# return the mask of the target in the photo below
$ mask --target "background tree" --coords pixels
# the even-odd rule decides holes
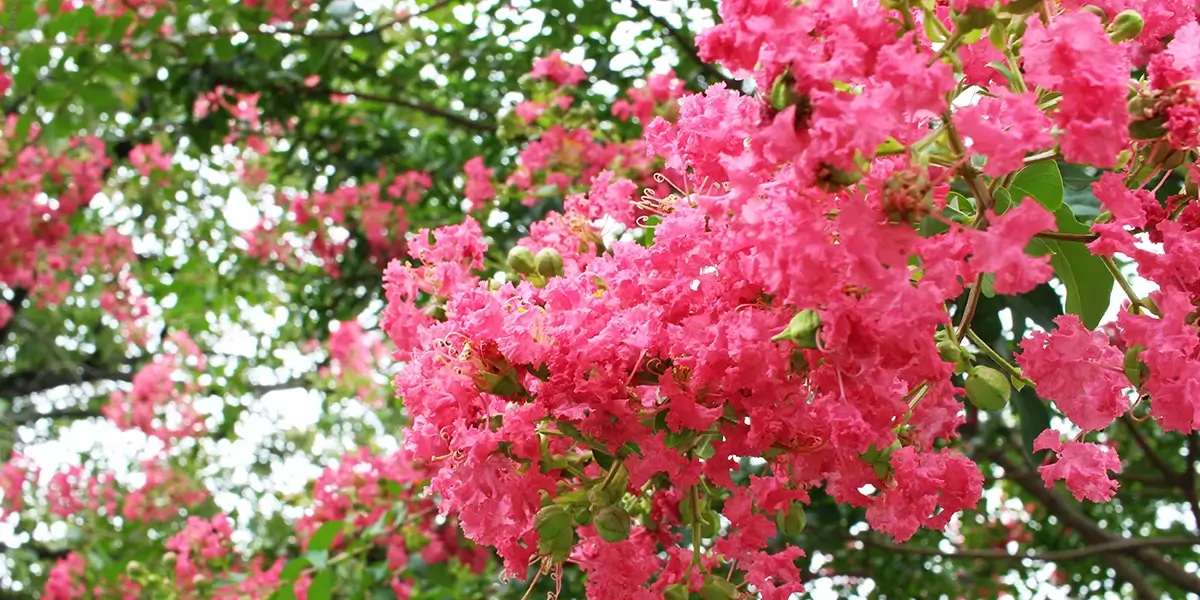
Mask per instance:
[[[720,19],[716,2],[565,1],[495,2],[200,2],[11,0],[3,4],[0,93],[7,116],[0,144],[0,431],[4,525],[0,593],[6,597],[311,598],[584,597],[585,575],[571,562],[553,577],[508,581],[493,550],[464,538],[456,516],[438,517],[437,499],[422,493],[437,467],[408,460],[401,433],[412,419],[388,383],[410,351],[385,340],[420,336],[418,325],[443,318],[455,271],[432,266],[457,261],[485,280],[523,279],[509,251],[525,239],[560,249],[571,272],[573,245],[601,253],[616,237],[652,244],[656,214],[617,224],[587,207],[636,203],[641,187],[662,200],[675,185],[653,175],[671,167],[641,142],[652,119],[679,122],[682,96],[719,84],[755,96],[765,119],[805,106],[802,100],[702,58],[695,37]],[[782,512],[770,548],[804,548],[797,562],[812,596],[903,598],[1033,596],[1173,598],[1200,592],[1195,572],[1200,504],[1196,473],[1197,433],[1162,432],[1141,404],[1103,429],[1102,440],[1117,449],[1124,466],[1111,502],[1079,502],[1064,489],[1047,488],[1037,469],[1053,459],[1033,441],[1065,415],[1024,385],[1002,411],[989,413],[966,401],[956,448],[970,456],[984,472],[985,499],[943,531],[921,530],[902,545],[869,530],[866,513],[813,489],[804,513]],[[1001,177],[957,179],[943,219],[921,219],[922,234],[937,235],[955,218],[1027,196],[1056,212],[1057,228],[1034,242],[1052,253],[1056,280],[1017,294],[996,293],[995,275],[984,276],[950,304],[975,363],[1012,372],[1019,341],[1073,313],[1090,329],[1113,318],[1127,282],[1118,265],[1083,249],[1105,205],[1096,197],[1102,171],[1051,151]],[[1180,208],[1195,197],[1194,149],[1136,145],[1139,179],[1163,208]],[[992,82],[1021,81],[1015,58],[993,49]],[[987,45],[983,29],[971,41],[945,35],[929,24],[925,35],[952,50]],[[770,471],[758,457],[741,459],[738,484]],[[420,281],[399,281],[387,264],[413,264]],[[908,3],[917,15],[939,13],[953,29],[948,7]],[[1159,35],[1147,27],[1142,52],[1160,52]],[[1182,3],[1174,27],[1195,18],[1195,6]],[[1026,17],[1021,8],[1001,19],[1015,31]],[[954,153],[948,134],[930,146]]]

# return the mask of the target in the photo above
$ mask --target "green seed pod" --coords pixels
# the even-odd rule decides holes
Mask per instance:
[[[727,580],[713,575],[707,575],[701,589],[700,593],[703,600],[730,600],[738,596],[738,592],[735,586]]]
[[[793,317],[785,330],[773,337],[770,341],[781,341],[788,340],[792,341],[800,348],[817,349],[817,333],[821,326],[820,315],[815,311],[808,308],[799,312]]]
[[[600,487],[597,487],[590,490],[588,494],[588,500],[591,505],[592,506],[598,509],[607,507],[613,504],[612,498],[606,490]]]
[[[996,13],[990,9],[970,8],[966,12],[959,14],[955,21],[957,27],[964,32],[988,28],[996,19]]]
[[[535,517],[534,525],[539,538],[543,540],[550,540],[558,537],[565,531],[571,530],[571,517],[563,506],[554,504],[541,508]]]
[[[795,80],[786,72],[776,78],[770,92],[769,100],[772,107],[779,111],[782,111],[798,102],[799,98],[794,89]]]
[[[1109,19],[1107,13],[1101,7],[1094,5],[1086,5],[1079,10],[1082,12],[1089,12],[1096,15],[1100,18],[1103,23],[1107,23]]]
[[[474,379],[478,390],[504,397],[510,397],[515,396],[522,392],[524,389],[519,380],[515,371],[510,369],[503,373],[495,374],[484,371],[477,373]]]
[[[574,513],[574,519],[577,524],[581,526],[585,526],[590,525],[593,521],[593,513],[589,507],[582,507]]]
[[[514,272],[527,275],[535,272],[535,258],[533,254],[529,249],[522,246],[515,246],[510,251],[508,255],[507,262],[509,266]]]
[[[629,514],[623,509],[617,506],[609,506],[599,511],[594,518],[594,525],[601,538],[608,542],[619,542],[628,538],[631,530],[631,522]]]
[[[687,600],[689,596],[689,592],[687,588],[680,584],[673,584],[664,589],[664,600]]]
[[[957,342],[948,339],[944,339],[937,342],[937,348],[939,356],[946,362],[958,364],[967,358],[966,353]]]
[[[544,277],[553,277],[563,275],[563,261],[561,256],[557,251],[552,248],[543,248],[534,258],[535,269],[538,274]]]
[[[1136,38],[1140,35],[1144,27],[1144,19],[1138,12],[1131,10],[1126,10],[1117,14],[1112,20],[1110,38],[1114,43],[1118,43]]]
[[[552,538],[540,538],[538,544],[538,549],[541,554],[550,556],[553,562],[558,563],[565,561],[570,554],[574,546],[575,541],[575,537],[573,529],[566,529],[557,536]]]
[[[1140,353],[1146,349],[1139,345],[1135,345],[1127,350],[1124,357],[1124,372],[1132,385],[1136,387],[1140,387],[1148,372],[1148,368],[1140,359]]]
[[[1011,396],[1011,384],[1005,375],[993,368],[980,366],[973,369],[966,378],[965,387],[969,401],[981,410],[990,411],[998,410],[1006,406]]]
[[[806,513],[803,504],[794,500],[787,509],[776,512],[776,521],[779,531],[785,535],[790,536],[794,536],[800,534],[804,529],[806,525]]]
[[[615,471],[604,488],[614,501],[618,500],[626,491],[628,484],[628,471],[623,464],[619,464],[614,467]]]

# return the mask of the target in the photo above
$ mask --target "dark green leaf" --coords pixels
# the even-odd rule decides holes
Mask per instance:
[[[1026,387],[1013,394],[1013,403],[1019,422],[1023,448],[1028,455],[1033,456],[1033,442],[1039,434],[1050,427],[1050,411],[1045,401],[1038,397],[1032,388]]]
[[[336,537],[345,527],[345,522],[341,521],[332,521],[323,524],[312,536],[309,541],[308,548],[309,551],[316,551],[327,550],[333,542]]]
[[[1028,165],[1019,172],[1010,187],[1015,197],[1031,197],[1041,204],[1049,211],[1056,211],[1063,205],[1063,181],[1057,163],[1052,160],[1044,160]]]
[[[1113,277],[1100,259],[1092,254],[1083,243],[1036,239],[1029,246],[1034,254],[1050,253],[1052,265],[1058,278],[1067,289],[1065,305],[1066,312],[1077,315],[1088,329],[1094,329],[1108,310],[1114,283]],[[1074,217],[1069,206],[1064,205],[1055,212],[1058,231],[1069,233],[1087,233],[1089,228],[1079,223]]]

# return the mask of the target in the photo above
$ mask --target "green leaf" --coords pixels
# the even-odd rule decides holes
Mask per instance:
[[[1038,435],[1050,427],[1050,412],[1045,401],[1038,397],[1032,388],[1025,387],[1018,390],[1013,396],[1012,402],[1018,417],[1020,428],[1023,448],[1029,455],[1033,457],[1033,442]]]
[[[328,600],[331,598],[333,586],[333,571],[323,570],[318,573],[314,578],[308,590],[308,600]]]
[[[1012,191],[1018,196],[1022,195],[1033,198],[1051,212],[1057,211],[1062,205],[1064,192],[1063,181],[1057,163],[1052,160],[1044,160],[1029,165],[1018,173],[1011,186]]]
[[[34,45],[23,50],[17,59],[17,71],[13,76],[14,94],[22,94],[28,92],[37,83],[40,69],[49,63],[51,54],[49,46],[41,45]]]
[[[342,521],[331,521],[323,524],[313,535],[309,540],[308,551],[328,550],[338,533],[342,531],[346,524]]]
[[[993,196],[994,206],[993,211],[998,215],[1004,214],[1012,205],[1012,198],[1010,192],[1004,188],[998,188]]]
[[[283,585],[275,590],[275,592],[271,595],[269,600],[296,600],[297,598],[294,591],[294,587],[291,585]]]
[[[1085,326],[1094,330],[1108,310],[1114,283],[1114,278],[1099,258],[1090,253],[1085,245],[1080,243],[1041,239],[1034,239],[1029,248],[1033,255],[1050,254],[1051,263],[1058,278],[1067,289],[1065,307],[1067,313],[1078,315]],[[1069,206],[1061,206],[1055,213],[1057,230],[1067,233],[1087,233],[1090,229],[1076,220]]]
[[[306,557],[301,557],[290,560],[283,569],[280,574],[280,580],[287,582],[294,581],[311,563]]]
[[[13,26],[16,31],[20,31],[32,29],[37,24],[38,18],[37,7],[35,3],[30,2],[16,14]]]

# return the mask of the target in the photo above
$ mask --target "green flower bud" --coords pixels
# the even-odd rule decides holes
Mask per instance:
[[[487,372],[482,370],[475,375],[474,380],[478,390],[504,397],[511,397],[520,394],[524,389],[519,380],[515,371],[509,369],[502,373],[496,374]]]
[[[1131,384],[1136,387],[1140,387],[1148,373],[1148,367],[1140,359],[1140,353],[1146,349],[1142,346],[1136,345],[1127,350],[1124,357],[1124,372]]]
[[[552,538],[539,538],[538,547],[539,552],[544,555],[550,556],[553,562],[560,563],[566,560],[569,556],[574,546],[575,540],[574,530],[569,528],[564,530],[558,535]]]
[[[1138,12],[1131,10],[1126,10],[1117,14],[1112,20],[1110,38],[1114,43],[1118,43],[1136,38],[1140,35],[1144,27],[1144,19]]]
[[[1089,12],[1096,15],[1100,18],[1103,23],[1107,23],[1109,19],[1107,13],[1101,7],[1094,5],[1086,5],[1079,10],[1082,12]]]
[[[599,511],[594,518],[594,525],[601,538],[608,542],[619,542],[628,538],[631,530],[631,522],[629,514],[623,509],[617,506],[609,506]]]
[[[593,521],[593,514],[590,508],[586,507],[583,507],[574,513],[574,519],[577,524],[581,526],[585,526],[590,525]]]
[[[680,584],[674,584],[664,589],[664,600],[687,600],[689,596],[689,592],[687,588]]]
[[[794,500],[787,509],[776,512],[776,523],[779,531],[788,536],[794,536],[800,534],[804,529],[806,525],[806,513],[803,504]]]
[[[996,19],[996,13],[990,9],[970,8],[966,12],[959,14],[955,20],[955,24],[961,31],[965,32],[988,28]]]
[[[522,246],[515,246],[510,251],[508,255],[507,262],[509,266],[514,272],[527,275],[535,272],[535,259],[533,254],[529,249]]]
[[[713,575],[707,575],[701,589],[700,593],[703,600],[730,600],[738,596],[738,592],[735,586],[727,580]]]
[[[798,102],[799,98],[794,89],[795,80],[786,72],[777,77],[771,89],[769,98],[771,106],[777,110],[782,111]]]
[[[785,330],[773,337],[771,341],[791,340],[800,348],[818,349],[817,334],[821,326],[820,316],[815,310],[805,309],[794,316]]]
[[[606,490],[597,486],[588,492],[588,501],[593,507],[600,508],[607,507],[614,503],[612,498]]]
[[[965,386],[968,398],[972,404],[981,410],[990,411],[998,410],[1007,405],[1011,395],[1011,385],[1007,377],[997,370],[989,367],[979,366],[971,370],[966,379]]]
[[[534,260],[535,269],[538,274],[544,277],[553,277],[563,275],[563,262],[560,254],[552,248],[544,248],[538,252]]]
[[[858,168],[848,171],[833,167],[829,165],[821,165],[818,170],[816,185],[825,192],[833,193],[858,183],[863,178],[863,170]]]
[[[967,354],[957,342],[948,339],[944,339],[937,342],[937,348],[939,355],[944,361],[957,364],[967,359]]]
[[[612,473],[610,478],[604,488],[614,501],[618,500],[626,491],[628,484],[628,471],[623,464],[618,464],[613,468],[617,470]]]
[[[565,531],[571,530],[571,516],[562,505],[552,504],[541,509],[535,516],[534,527],[540,539],[547,540],[557,538]]]

